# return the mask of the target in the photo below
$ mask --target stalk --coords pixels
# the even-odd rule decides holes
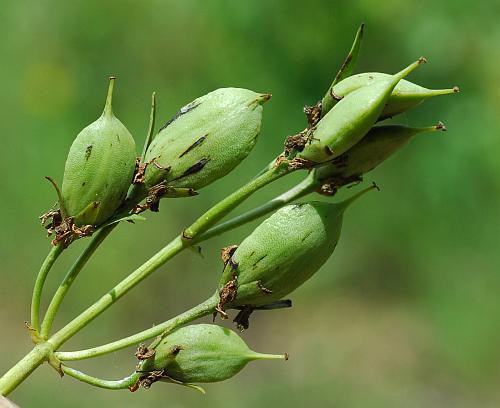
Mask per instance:
[[[135,384],[140,377],[141,373],[135,372],[129,376],[124,378],[120,380],[106,380],[95,377],[89,375],[72,368],[63,365],[61,368],[64,373],[74,378],[93,386],[106,389],[113,390],[118,390],[127,389]]]
[[[185,248],[191,245],[193,239],[207,230],[221,219],[242,202],[256,191],[270,183],[297,169],[285,163],[269,170],[228,196],[206,212],[179,236],[172,241],[98,300],[46,341],[40,344],[47,347],[49,351],[40,358],[32,361],[23,359],[10,370],[8,379],[9,387],[0,388],[2,394],[10,392],[18,385],[39,365],[66,341],[82,329],[130,290],[145,279],[166,262]]]
[[[161,324],[154,327],[116,341],[96,347],[78,351],[68,352],[55,352],[56,357],[62,361],[78,360],[91,358],[117,351],[152,338],[166,332],[170,332],[192,321],[204,316],[211,314],[218,301],[218,296],[215,295],[203,303]],[[235,228],[267,214],[293,201],[314,191],[317,186],[312,173],[305,179],[293,188],[265,204],[210,229],[196,238],[193,243],[199,243],[213,237]]]
[[[149,276],[161,266],[186,247],[191,245],[190,241],[200,234],[204,232],[257,190],[277,179],[295,170],[288,166],[279,166],[268,171],[231,194],[206,212],[181,234],[118,284],[101,298],[55,334],[48,340],[56,349],[93,320],[139,283]]]
[[[303,181],[291,189],[262,205],[211,228],[194,239],[194,243],[198,243],[219,235],[245,224],[270,213],[279,208],[314,191],[317,187],[317,182],[314,178],[312,171]]]
[[[52,351],[50,347],[46,342],[38,344],[0,379],[0,395],[7,396],[21,383],[39,366],[46,360]]]
[[[70,361],[87,359],[111,353],[122,349],[145,341],[157,336],[165,335],[199,318],[212,314],[219,301],[218,291],[215,294],[204,302],[177,316],[151,328],[122,339],[96,347],[78,351],[70,352],[56,352],[55,355],[60,361]]]
[[[100,245],[104,240],[119,223],[114,223],[98,231],[87,246],[74,263],[57,290],[49,305],[41,326],[41,335],[43,338],[47,338],[51,328],[54,319],[65,296],[81,270]]]
[[[62,243],[60,243],[57,245],[52,247],[50,251],[42,264],[37,276],[34,287],[32,296],[31,311],[31,327],[38,332],[40,330],[39,317],[40,304],[43,287],[49,272],[55,262],[64,249]]]

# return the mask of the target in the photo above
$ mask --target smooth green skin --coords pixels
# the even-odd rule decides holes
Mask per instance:
[[[80,132],[71,146],[66,163],[62,187],[62,197],[67,214],[65,215],[75,217],[76,225],[91,225],[98,226],[110,218],[123,201],[126,195],[134,174],[136,153],[134,139],[128,130],[111,112],[107,112]],[[91,146],[90,154],[87,153]]]
[[[156,348],[154,359],[151,363],[142,368],[146,370],[165,370],[165,374],[178,381],[185,383],[206,383],[222,381],[232,377],[242,370],[247,363],[260,357],[261,355],[250,350],[243,340],[233,331],[223,327],[211,324],[197,324],[183,327],[166,336]],[[181,351],[175,356],[171,355],[175,346],[181,346]]]
[[[170,171],[163,170],[152,164],[147,167],[144,184],[149,188],[165,180],[169,186],[199,189],[224,176],[236,167],[252,150],[260,133],[262,116],[262,103],[269,99],[269,95],[256,93],[249,90],[237,88],[222,88],[196,99],[180,111],[187,110],[189,106],[199,105],[180,116],[158,133],[146,152],[145,162],[153,160],[162,167],[171,167]],[[204,158],[209,160],[202,169],[189,175],[183,176],[186,171]],[[205,135],[205,140],[194,148],[188,149]]]
[[[441,95],[458,92],[458,88],[433,90],[418,85],[406,80],[401,80],[396,86],[377,120],[382,120],[404,112],[414,107],[431,97]],[[371,72],[353,75],[344,79],[333,87],[333,91],[337,96],[342,97],[363,87],[368,86],[378,81],[384,81],[390,79],[391,75],[385,73]],[[339,101],[332,99],[333,105]]]
[[[257,227],[239,246],[225,268],[219,285],[220,289],[232,278],[233,272],[237,275],[238,288],[236,299],[224,306],[228,308],[246,305],[260,306],[283,298],[305,282],[322,266],[334,251],[340,236],[343,212],[346,206],[342,203],[338,204],[319,202],[289,205],[281,208]],[[258,283],[272,292],[268,294],[260,288]],[[231,263],[237,264],[237,268],[233,270]]]
[[[409,142],[414,136],[421,133],[437,131],[440,127],[415,128],[398,125],[389,125],[385,126],[374,126],[363,139],[343,154],[342,160],[332,162],[319,167],[315,170],[317,179],[322,180],[326,180],[331,178],[348,179],[354,176],[360,176],[372,170]]]
[[[386,80],[375,81],[371,84],[360,88],[348,94],[333,107],[318,123],[316,128],[312,130],[312,139],[297,156],[315,163],[321,163],[331,160],[340,155],[362,139],[378,119],[393,90],[401,79],[411,72],[425,60],[420,60],[394,75],[390,76]]]

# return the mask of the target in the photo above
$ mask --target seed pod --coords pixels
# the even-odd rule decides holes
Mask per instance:
[[[61,211],[64,217],[74,217],[74,222],[77,226],[86,225],[98,226],[111,217],[122,202],[132,181],[135,165],[135,143],[133,137],[123,124],[114,115],[112,109],[112,99],[113,87],[115,78],[111,77],[105,106],[101,117],[80,132],[71,146],[66,163],[62,187],[60,202]]]
[[[197,324],[183,327],[164,337],[156,347],[154,357],[144,363],[140,371],[161,371],[165,381],[174,380],[183,383],[206,383],[222,381],[232,377],[244,368],[249,361],[258,360],[286,359],[287,355],[275,355],[263,354],[252,351],[236,333],[226,328],[212,324]]]
[[[428,132],[445,131],[446,127],[442,123],[438,123],[437,125],[429,127],[415,128],[398,125],[374,126],[361,141],[356,144],[343,154],[332,161],[322,166],[315,169],[315,175],[319,181],[323,181],[332,180],[338,187],[359,178],[364,174],[372,170],[409,142],[415,135]]]
[[[343,214],[346,208],[363,193],[374,188],[371,187],[340,203],[312,202],[285,206],[277,211],[257,227],[239,246],[226,264],[219,284],[220,302],[218,310],[248,305],[260,306],[279,300],[293,291],[311,277],[324,263],[334,251],[340,236]]]
[[[382,120],[394,116],[414,107],[430,97],[460,92],[458,87],[446,89],[428,89],[406,80],[401,80],[394,89],[378,120]],[[338,100],[362,87],[368,86],[378,81],[384,81],[390,79],[391,75],[383,73],[372,72],[353,75],[344,79],[333,87],[329,92],[336,97],[326,99],[328,110],[332,108],[338,101]]]
[[[262,115],[262,104],[271,98],[269,94],[259,94],[249,90],[237,88],[221,88],[195,100],[181,109],[160,131],[146,152],[145,161],[154,164],[147,167],[145,175],[145,184],[148,189],[163,182],[173,187],[198,189],[211,183],[234,169],[251,151],[260,132]]]
[[[333,159],[343,153],[360,140],[370,129],[378,119],[393,90],[399,81],[427,60],[421,58],[403,70],[385,80],[377,81],[368,86],[360,88],[348,94],[329,111],[307,135],[309,141],[297,155],[300,158],[316,163],[322,163]]]

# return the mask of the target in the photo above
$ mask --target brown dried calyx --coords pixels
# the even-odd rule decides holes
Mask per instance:
[[[237,295],[238,285],[238,278],[235,272],[233,271],[232,277],[219,291],[219,302],[215,308],[215,311],[213,315],[213,321],[218,313],[220,313],[222,319],[227,319],[228,315],[225,311],[224,307],[226,303],[234,301]],[[237,265],[232,265],[234,271],[237,267]],[[231,263],[231,260],[227,261]]]
[[[69,217],[63,218],[60,210],[51,210],[40,216],[41,223],[47,231],[47,235],[50,236],[54,234],[55,236],[51,243],[55,246],[62,242],[64,248],[68,247],[73,241],[79,238],[92,235],[94,231],[94,226],[90,225],[85,225],[77,227],[74,222],[74,217]]]
[[[308,123],[308,127],[310,128],[314,127],[318,123],[321,118],[322,105],[322,101],[318,101],[316,105],[312,106],[305,106],[304,108],[304,112],[306,116]]]
[[[144,204],[136,204],[131,213],[138,214],[145,211],[149,209],[154,212],[159,212],[159,205],[161,198],[168,196],[171,197],[187,197],[199,195],[194,189],[190,188],[178,189],[168,185],[164,181],[148,189],[148,194],[145,200]]]
[[[134,356],[138,359],[142,361],[142,360],[146,360],[154,356],[155,354],[155,350],[147,347],[143,344],[140,344]]]
[[[164,167],[158,164],[155,157],[149,161],[142,163],[140,157],[137,157],[136,160],[133,180],[133,184],[144,184],[146,168],[151,164],[152,164],[159,169],[168,172],[171,168],[170,166]]]

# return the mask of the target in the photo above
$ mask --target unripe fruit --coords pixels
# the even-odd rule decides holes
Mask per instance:
[[[348,205],[365,192],[373,188],[373,186],[340,203],[312,202],[285,206],[277,211],[257,227],[239,246],[226,264],[219,285],[219,291],[221,299],[218,309],[239,307],[247,305],[260,306],[279,300],[293,291],[311,277],[326,261],[334,251],[340,236],[343,214]]]
[[[421,103],[425,100],[431,97],[459,92],[459,88],[455,87],[448,89],[428,89],[403,79],[396,86],[377,120],[382,120],[399,114]],[[336,98],[323,98],[323,112],[327,112],[343,97],[363,87],[368,86],[378,81],[384,81],[390,79],[391,75],[384,73],[371,72],[367,73],[363,73],[350,76],[335,85],[330,91]]]
[[[105,108],[100,118],[81,131],[74,141],[70,149],[66,163],[61,193],[61,199],[60,206],[63,217],[74,217],[74,222],[76,226],[87,225],[98,226],[110,218],[123,201],[131,184],[135,166],[136,151],[133,137],[123,124],[115,117],[112,111],[112,92],[115,78],[111,76]]]
[[[372,170],[398,150],[408,143],[415,135],[428,132],[442,131],[446,130],[445,126],[440,122],[438,125],[429,127],[415,128],[398,125],[374,126],[361,141],[356,144],[343,154],[332,161],[315,169],[315,175],[317,179],[321,181],[332,180],[333,183],[337,183],[337,187],[360,178],[363,174]]]
[[[249,90],[237,88],[221,88],[197,99],[184,107],[162,128],[149,147],[145,156],[145,161],[154,164],[148,166],[145,173],[145,184],[148,189],[163,182],[172,187],[200,189],[225,175],[237,166],[251,151],[260,132],[262,116],[262,104],[270,98],[270,94],[259,94]]]
[[[333,159],[343,153],[359,141],[377,121],[393,90],[400,80],[410,73],[426,60],[422,58],[417,61],[395,75],[389,76],[386,80],[376,81],[370,85],[358,89],[348,94],[329,111],[308,134],[309,141],[297,155],[297,157],[316,163],[322,163]]]
[[[165,336],[156,347],[154,357],[144,363],[140,369],[145,372],[160,371],[167,381],[174,380],[183,383],[206,383],[222,381],[232,377],[244,368],[249,361],[257,360],[286,359],[287,355],[275,355],[263,354],[252,351],[236,333],[226,328],[212,324],[197,324],[183,327]]]

